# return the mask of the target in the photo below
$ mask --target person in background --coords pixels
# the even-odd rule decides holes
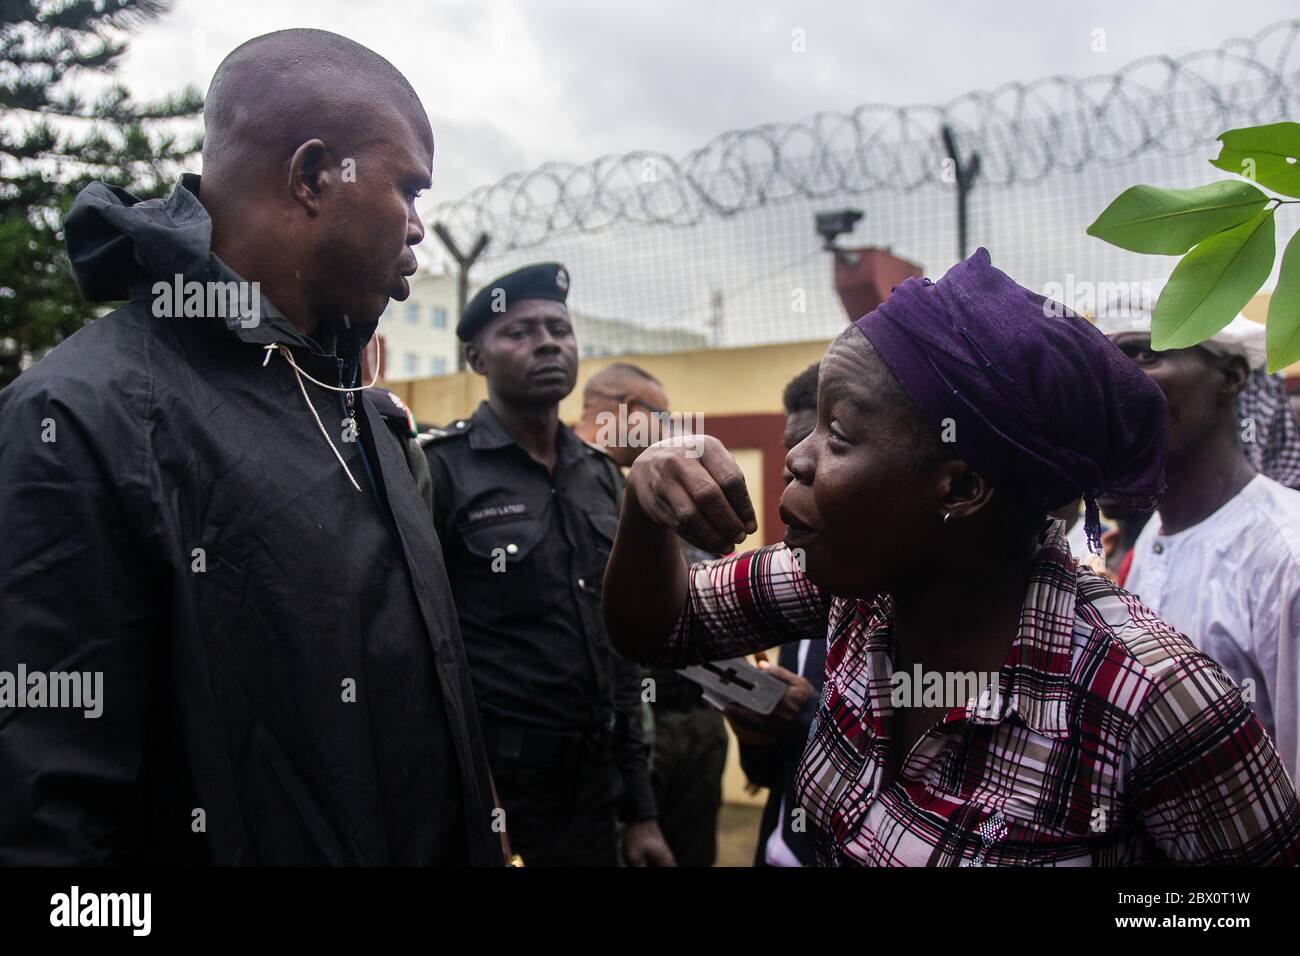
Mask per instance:
[[[679,866],[712,867],[717,851],[717,823],[722,801],[722,783],[728,744],[721,714],[704,700],[700,686],[669,668],[647,668],[642,676],[653,690],[647,703],[652,723],[651,777],[661,830]],[[621,467],[629,467],[645,449],[646,443],[618,442],[619,430],[610,423],[625,422],[625,435],[655,435],[662,432],[670,402],[660,382],[642,368],[621,362],[596,372],[585,384],[583,416],[573,429],[583,440],[605,452],[613,464],[621,498],[623,483]],[[686,559],[692,563],[717,557],[681,542]],[[648,416],[660,418],[660,431],[650,431]]]
[[[1225,670],[1133,597],[1072,560],[1051,511],[1083,495],[1090,540],[1096,541],[1098,495],[1107,494],[1151,509],[1162,492],[1170,413],[1160,389],[1090,323],[1012,281],[980,249],[936,282],[911,277],[832,342],[820,366],[817,428],[786,457],[791,475],[780,501],[786,542],[687,569],[676,536],[726,553],[758,526],[741,469],[717,439],[657,443],[632,467],[601,602],[609,629],[626,655],[662,663],[727,658],[806,637],[827,637],[826,681],[795,782],[820,864],[895,866],[1300,864],[1300,803],[1275,748]],[[897,684],[894,674],[997,675],[998,683],[972,692],[970,681],[935,697]]]
[[[1238,400],[1238,416],[1244,427],[1249,422],[1251,440],[1242,442],[1247,457],[1256,471],[1289,488],[1300,490],[1300,425],[1286,392],[1286,379],[1281,373],[1270,375],[1264,364],[1254,368]]]
[[[1167,486],[1155,517],[1136,539],[1126,587],[1222,666],[1243,688],[1294,780],[1300,762],[1300,494],[1257,471],[1243,451],[1243,438],[1258,439],[1258,422],[1239,418],[1239,396],[1265,360],[1265,328],[1240,316],[1211,340],[1191,348],[1153,351],[1149,331],[1138,328],[1112,333],[1113,340],[1161,389],[1169,403],[1172,425],[1167,458]]]
[[[814,363],[790,380],[783,391],[782,399],[786,422],[782,438],[783,447],[789,452],[811,434],[816,425],[817,408],[816,404],[819,364]],[[786,481],[792,477],[787,472]]]
[[[467,367],[486,378],[488,397],[471,416],[441,430],[424,446],[433,480],[434,523],[443,547],[481,717],[488,757],[513,847],[527,865],[615,865],[618,861],[618,820],[625,821],[624,856],[632,865],[672,865],[674,859],[658,828],[640,706],[640,669],[612,648],[599,612],[600,585],[618,517],[617,488],[605,453],[583,442],[559,418],[559,403],[575,387],[578,349],[566,304],[570,274],[557,262],[522,267],[489,283],[469,301],[455,331],[465,346]]]
[[[759,666],[789,684],[782,702],[766,717],[732,704],[725,713],[740,744],[740,764],[751,785],[770,789],[760,823],[754,866],[800,867],[814,865],[815,859],[805,816],[795,797],[795,777],[822,689],[826,655],[825,638],[806,638],[781,646],[776,666],[767,665],[765,654],[760,657]],[[790,381],[783,392],[783,403],[786,416],[783,444],[788,453],[810,435],[816,426],[818,365],[814,364]]]
[[[654,376],[637,366],[618,362],[593,374],[584,385],[582,418],[573,426],[574,433],[585,442],[602,450],[620,468],[628,468],[647,445],[619,441],[618,422],[626,424],[622,434],[651,434],[651,419],[658,419],[661,428],[668,414],[668,398],[661,383]]]

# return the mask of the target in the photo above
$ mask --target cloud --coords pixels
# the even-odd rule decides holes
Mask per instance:
[[[799,119],[822,110],[847,110],[860,103],[942,103],[965,92],[1062,73],[1085,76],[1109,73],[1138,57],[1210,48],[1295,13],[1289,0],[1257,0],[1248,9],[1206,0],[1094,0],[1085,9],[1026,0],[977,5],[922,0],[901,4],[735,0],[705,4],[692,0],[659,0],[654,4],[628,4],[597,0],[374,0],[317,0],[308,16],[291,0],[228,0],[218,8],[195,0],[181,0],[174,11],[134,39],[122,77],[139,96],[158,96],[192,83],[202,91],[225,53],[251,36],[291,26],[316,26],[342,33],[380,52],[408,76],[427,107],[439,139],[434,194],[442,199],[551,159],[581,162],[602,155],[642,149],[683,155],[727,129]],[[1105,50],[1094,50],[1095,30],[1104,30]],[[794,50],[797,29],[803,31],[804,53]]]
[[[430,118],[435,137],[435,151],[432,189],[424,197],[430,206],[438,202],[457,198],[481,183],[494,181],[514,170],[526,167],[532,160],[529,151],[512,136],[508,128],[489,122],[465,122],[432,113]]]

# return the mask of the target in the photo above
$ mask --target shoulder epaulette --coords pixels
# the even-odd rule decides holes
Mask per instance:
[[[467,434],[473,427],[473,422],[467,419],[460,419],[442,427],[433,427],[419,433],[416,438],[419,445],[424,447],[435,442],[460,435]]]
[[[383,388],[373,387],[366,390],[374,401],[376,409],[394,430],[402,432],[409,438],[417,437],[418,431],[414,417],[404,402],[395,394]]]

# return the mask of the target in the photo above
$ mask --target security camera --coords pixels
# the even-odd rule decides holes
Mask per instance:
[[[864,215],[863,210],[851,209],[845,209],[836,211],[824,212],[815,214],[815,229],[823,237],[824,243],[823,248],[828,251],[837,251],[835,244],[836,238],[842,234],[852,232],[856,224]]]

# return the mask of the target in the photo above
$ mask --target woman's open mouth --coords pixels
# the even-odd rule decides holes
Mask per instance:
[[[818,534],[818,530],[802,522],[792,514],[783,505],[778,508],[781,519],[788,526],[783,539],[788,547],[794,547],[801,542],[807,542]]]

